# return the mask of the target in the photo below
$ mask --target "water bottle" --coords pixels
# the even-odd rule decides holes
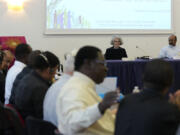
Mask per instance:
[[[139,93],[140,91],[138,87],[139,86],[135,86],[132,92],[135,93]]]
[[[117,100],[119,103],[124,97],[125,96],[121,93],[119,93],[119,96]]]

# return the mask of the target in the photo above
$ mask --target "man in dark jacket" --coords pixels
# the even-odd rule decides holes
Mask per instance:
[[[164,98],[168,91],[168,90],[172,83],[173,79],[173,72],[171,67],[169,63],[165,61],[158,59],[149,62],[146,66],[143,79],[144,87],[142,92],[135,94],[130,95],[128,96],[120,103],[118,112],[117,113],[116,125],[115,130],[115,135],[174,135],[176,132],[180,119],[180,113],[176,107],[171,104]]]
[[[50,83],[55,74],[57,69],[59,65],[59,61],[57,57],[53,54],[47,51],[48,52],[41,53],[37,56],[36,56],[34,64],[34,71],[33,71],[21,79],[17,87],[16,88],[17,90],[15,94],[15,106],[16,108],[20,113],[24,119],[28,116],[31,116],[42,119],[43,117],[43,103],[44,97],[51,83]]]
[[[33,50],[29,56],[28,60],[28,64],[17,76],[13,84],[12,90],[10,98],[9,103],[13,105],[15,104],[15,96],[18,90],[17,88],[19,84],[23,78],[24,77],[33,71],[34,67],[34,64],[36,56],[40,54],[41,53],[40,50],[35,50],[34,52]]]

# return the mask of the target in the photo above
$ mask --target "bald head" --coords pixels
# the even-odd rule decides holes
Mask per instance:
[[[176,35],[173,35],[169,36],[169,40],[168,38],[169,42],[169,45],[176,46],[177,39]]]

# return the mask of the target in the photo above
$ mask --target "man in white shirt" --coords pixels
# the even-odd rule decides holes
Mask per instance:
[[[169,45],[162,48],[160,51],[159,57],[162,58],[171,58],[171,59],[175,58],[178,54],[179,52],[180,54],[180,48],[176,46],[177,38],[175,35],[171,35],[169,38]]]
[[[65,56],[64,69],[64,73],[61,77],[60,75],[60,79],[55,82],[48,90],[45,96],[44,102],[43,105],[43,114],[44,120],[48,121],[52,123],[56,126],[58,127],[57,117],[56,112],[56,104],[57,96],[58,96],[61,89],[64,85],[70,78],[73,74],[74,70],[74,60],[75,54],[71,53]]]
[[[110,92],[105,94],[103,100],[98,96],[95,90],[95,85],[101,83],[106,75],[107,69],[105,65],[105,61],[101,51],[98,48],[90,46],[85,46],[80,49],[77,54],[75,58],[75,71],[73,75],[64,86],[61,90],[57,100],[56,107],[56,111],[58,118],[58,128],[62,134],[67,135],[114,135],[114,116],[108,108],[113,104],[117,103],[118,93],[117,91]]]
[[[6,77],[5,88],[5,104],[8,104],[9,103],[9,99],[11,94],[11,90],[15,79],[16,77],[22,70],[26,65],[27,63],[28,57],[32,50],[30,46],[26,44],[20,44],[16,47],[15,52],[15,57],[16,59],[14,64],[9,70]]]

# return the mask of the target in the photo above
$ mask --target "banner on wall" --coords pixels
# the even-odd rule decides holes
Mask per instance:
[[[26,40],[24,36],[0,36],[0,49],[7,50],[9,50],[13,52],[14,53],[16,46],[21,43],[26,43]]]

